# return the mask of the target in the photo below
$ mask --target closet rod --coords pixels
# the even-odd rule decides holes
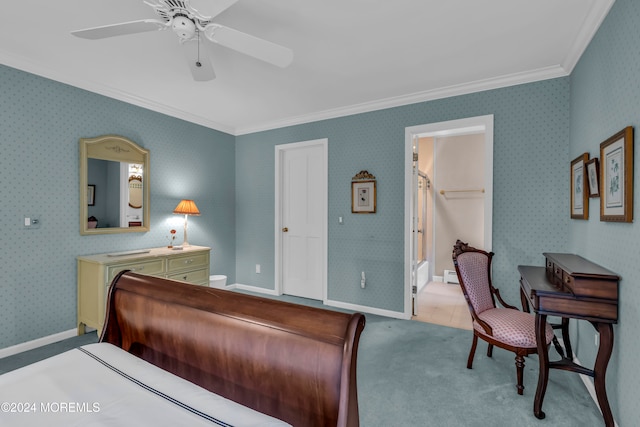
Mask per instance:
[[[445,195],[445,193],[450,193],[469,192],[479,192],[484,193],[486,189],[482,188],[480,189],[470,189],[450,190],[440,190],[440,194]]]

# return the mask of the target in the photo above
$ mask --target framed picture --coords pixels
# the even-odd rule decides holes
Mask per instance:
[[[88,185],[87,188],[87,205],[90,206],[94,206],[95,204],[95,185]]]
[[[352,213],[376,213],[376,180],[364,180],[362,181],[353,181],[352,184],[351,194],[352,202]]]
[[[633,127],[629,126],[614,135],[600,144],[600,183],[601,187],[600,202],[600,221],[632,222],[633,216]]]
[[[599,163],[598,158],[593,158],[586,162],[586,170],[588,185],[589,193],[589,197],[593,198],[595,197],[599,197]]]
[[[589,153],[584,153],[571,162],[571,218],[576,219],[588,219],[588,198],[586,185],[587,183],[585,169],[585,165],[589,158]]]

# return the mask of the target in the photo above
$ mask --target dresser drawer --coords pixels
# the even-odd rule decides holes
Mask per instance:
[[[124,270],[130,270],[135,273],[151,275],[162,275],[164,271],[164,259],[160,258],[158,259],[142,261],[134,263],[114,265],[107,268],[107,284],[110,284],[114,277],[120,272]]]
[[[185,272],[172,274],[168,276],[169,279],[178,280],[200,285],[207,285],[209,278],[209,269],[207,268],[196,270],[190,270]]]
[[[185,270],[192,270],[197,269],[200,267],[204,268],[208,267],[209,263],[209,252],[204,252],[202,253],[190,254],[181,256],[173,257],[168,260],[168,264],[167,273],[170,277],[173,273]]]
[[[109,286],[116,275],[124,270],[129,270],[136,273],[189,282],[198,285],[209,285],[209,279],[210,247],[190,246],[179,252],[166,247],[144,249],[136,251],[126,252],[97,254],[78,257],[78,307],[77,311],[78,333],[82,334],[86,332],[86,327],[94,328],[101,332],[104,325],[107,300]]]

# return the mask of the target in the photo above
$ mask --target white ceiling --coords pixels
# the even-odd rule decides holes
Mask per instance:
[[[293,49],[294,62],[284,70],[205,40],[218,78],[207,82],[193,81],[175,34],[171,30],[130,35],[98,40],[85,40],[69,34],[73,30],[142,19],[157,19],[155,12],[141,0],[0,0],[4,18],[0,27],[0,62],[6,65],[235,135],[405,104],[568,75],[574,67],[615,0],[240,0],[213,20],[218,23]],[[191,4],[205,16],[216,0],[191,0]]]

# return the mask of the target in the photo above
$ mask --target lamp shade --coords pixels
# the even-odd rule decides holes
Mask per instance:
[[[180,201],[180,202],[174,210],[173,212],[174,214],[195,215],[201,215],[196,205],[193,200],[184,199]]]

